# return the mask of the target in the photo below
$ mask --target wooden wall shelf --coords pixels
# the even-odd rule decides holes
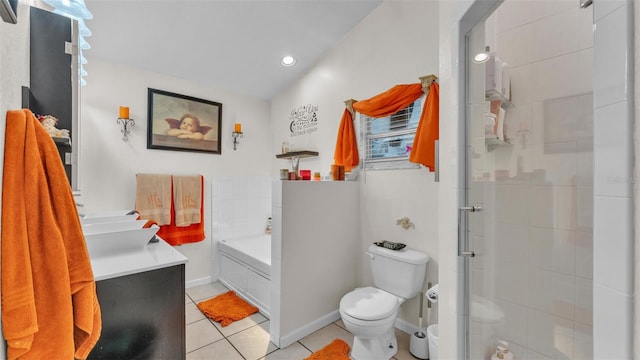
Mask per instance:
[[[279,154],[276,154],[276,158],[281,159],[286,159],[301,158],[318,156],[319,154],[317,151],[303,150],[299,151],[296,151]]]

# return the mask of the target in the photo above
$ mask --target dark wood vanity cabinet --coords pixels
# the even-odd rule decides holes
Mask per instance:
[[[99,341],[87,359],[118,360],[128,360],[159,359],[176,360],[185,359],[186,346],[185,341],[185,265],[181,264],[160,269],[98,281],[97,292],[102,314],[102,333]]]

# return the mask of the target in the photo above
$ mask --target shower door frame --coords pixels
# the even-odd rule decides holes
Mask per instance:
[[[459,122],[458,143],[464,147],[459,157],[464,161],[459,161],[459,197],[457,207],[458,215],[458,266],[463,274],[461,287],[462,295],[462,303],[458,302],[462,307],[458,323],[458,343],[464,359],[470,359],[471,352],[470,347],[471,342],[470,335],[470,300],[471,296],[470,289],[470,262],[474,256],[472,249],[469,249],[468,216],[470,211],[464,211],[475,205],[470,203],[469,194],[470,186],[468,172],[470,168],[470,152],[471,144],[469,135],[468,112],[469,91],[468,87],[469,69],[469,60],[471,56],[468,51],[469,47],[468,34],[474,27],[485,20],[502,4],[505,0],[475,0],[459,21],[458,26],[458,52],[460,56],[458,64],[458,92],[458,104]],[[476,210],[472,207],[471,211]]]
[[[634,271],[632,251],[623,259],[626,267],[612,270],[607,257],[595,250],[609,241],[594,231],[593,238],[594,251],[593,256],[594,287],[593,292],[593,354],[595,358],[616,353],[621,358],[632,358],[634,346],[633,326],[637,321],[634,315],[633,292],[624,292],[610,288],[607,280],[614,278],[632,278]],[[599,32],[604,33],[605,28],[608,36],[626,42],[626,51],[617,50],[617,56],[623,56],[626,64],[634,64],[640,52],[634,48],[633,29],[634,1],[622,0],[614,6],[594,0],[594,62],[593,66],[594,90],[594,124],[609,121],[610,112],[598,112],[597,98],[610,91],[611,81],[616,86],[625,86],[614,100],[625,106],[625,111],[620,114],[631,125],[637,117],[633,114],[634,102],[639,96],[634,95],[635,82],[632,67],[625,67],[624,72],[612,72],[606,60],[610,52],[607,37],[598,36]],[[452,140],[452,159],[445,150],[440,155],[445,161],[457,163],[452,169],[454,185],[451,189],[442,189],[442,197],[453,197],[455,209],[465,205],[466,173],[466,133],[467,71],[466,34],[496,8],[502,0],[473,0],[461,17],[454,21],[450,65],[455,76],[452,80],[457,88],[453,95],[456,101],[452,102],[457,120]],[[469,259],[450,252],[442,255],[454,257],[455,269],[463,276],[454,278],[457,289],[452,289],[456,295],[452,304],[453,318],[443,314],[443,320],[453,319],[456,338],[450,345],[455,345],[453,352],[458,358],[469,359],[468,337],[469,333],[467,324],[469,301],[462,296],[468,283],[468,274],[462,270],[469,268]],[[611,176],[611,174],[598,174],[597,164],[620,161],[620,156],[633,159],[635,142],[631,139],[631,149],[604,154],[598,145],[594,144],[593,155],[599,159],[594,165],[594,227],[599,226],[602,234],[619,230],[605,222],[600,214],[609,208],[600,209],[598,200],[610,198],[611,188],[597,182],[595,178]],[[621,11],[626,17],[625,27],[605,21],[610,14]],[[624,239],[617,245],[632,248],[635,241],[633,234],[623,233]],[[632,159],[629,164],[622,164],[615,174],[625,177],[633,163]],[[621,226],[632,232],[635,225],[632,217],[621,220]],[[612,303],[620,308],[613,319],[605,305]],[[455,228],[455,220],[441,234],[448,237]],[[631,194],[619,198],[631,202],[632,190],[627,190]],[[611,107],[612,99],[606,99],[602,107]],[[594,279],[606,274],[606,279],[599,282]],[[601,83],[598,79],[607,79],[607,83]],[[454,210],[447,205],[447,210]],[[598,13],[598,5],[602,6]]]

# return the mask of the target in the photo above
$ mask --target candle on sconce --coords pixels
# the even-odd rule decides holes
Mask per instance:
[[[129,117],[129,107],[125,107],[121,106],[119,108],[119,118],[126,119],[130,118]]]
[[[234,130],[234,132],[241,133],[242,131],[242,127],[240,123],[235,123]]]

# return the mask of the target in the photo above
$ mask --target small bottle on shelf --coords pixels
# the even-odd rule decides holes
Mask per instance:
[[[272,232],[272,218],[270,217],[268,217],[267,225],[265,231],[266,234],[271,234]]]

